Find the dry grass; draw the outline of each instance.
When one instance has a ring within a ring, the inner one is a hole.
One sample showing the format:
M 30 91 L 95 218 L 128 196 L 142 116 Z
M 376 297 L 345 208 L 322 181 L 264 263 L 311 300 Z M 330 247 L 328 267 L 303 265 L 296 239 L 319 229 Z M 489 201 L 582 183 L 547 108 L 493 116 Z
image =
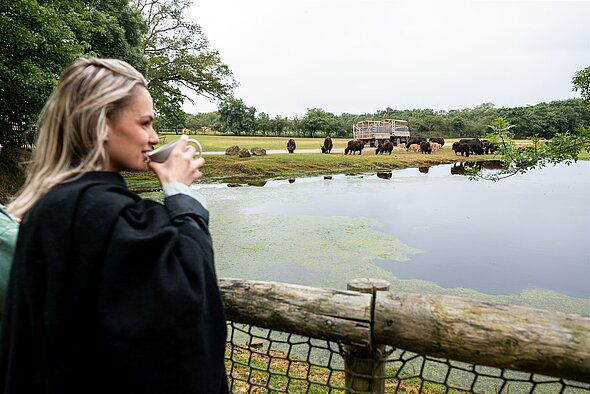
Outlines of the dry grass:
M 346 393 L 346 385 L 344 371 L 332 369 L 311 364 L 306 361 L 293 358 L 282 352 L 251 347 L 244 347 L 228 344 L 226 348 L 226 367 L 233 393 L 270 393 L 274 392 L 307 393 Z M 388 378 L 385 383 L 385 393 L 420 393 L 433 394 L 445 392 L 445 385 L 423 382 L 418 378 L 402 379 Z M 386 371 L 386 376 L 395 376 L 395 370 L 389 367 Z M 453 393 L 460 393 L 460 390 L 449 390 Z

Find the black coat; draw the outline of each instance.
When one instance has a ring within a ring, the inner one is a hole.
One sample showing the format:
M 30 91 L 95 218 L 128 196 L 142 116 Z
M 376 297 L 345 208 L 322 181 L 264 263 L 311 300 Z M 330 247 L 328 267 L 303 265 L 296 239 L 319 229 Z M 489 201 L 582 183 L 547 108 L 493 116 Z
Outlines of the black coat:
M 208 212 L 192 197 L 180 194 L 166 198 L 164 205 L 141 198 L 128 190 L 122 177 L 116 173 L 98 172 L 83 175 L 80 179 L 55 186 L 34 205 L 21 223 L 11 274 L 0 336 L 0 391 L 6 393 L 211 393 L 228 392 L 223 360 L 226 340 L 226 321 L 215 272 L 211 239 L 208 229 Z

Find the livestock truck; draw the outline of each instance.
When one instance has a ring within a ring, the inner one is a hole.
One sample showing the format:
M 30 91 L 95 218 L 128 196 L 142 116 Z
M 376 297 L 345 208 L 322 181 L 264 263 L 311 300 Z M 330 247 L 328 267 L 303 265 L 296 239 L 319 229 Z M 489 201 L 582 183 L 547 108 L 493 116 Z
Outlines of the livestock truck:
M 371 147 L 376 147 L 376 141 L 389 139 L 396 146 L 407 142 L 410 137 L 410 133 L 407 121 L 403 120 L 387 119 L 378 121 L 368 120 L 364 121 L 360 121 L 353 125 L 353 138 L 355 139 L 362 140 L 369 143 Z

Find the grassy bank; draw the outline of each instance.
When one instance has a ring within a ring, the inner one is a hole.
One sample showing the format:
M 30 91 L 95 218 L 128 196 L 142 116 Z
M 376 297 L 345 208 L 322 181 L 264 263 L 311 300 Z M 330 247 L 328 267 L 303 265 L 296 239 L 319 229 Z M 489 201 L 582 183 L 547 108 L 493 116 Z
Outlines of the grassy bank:
M 334 152 L 330 154 L 312 153 L 300 153 L 304 149 L 318 149 L 324 140 L 316 138 L 296 138 L 297 148 L 294 154 L 287 154 L 286 145 L 289 138 L 259 137 L 209 136 L 199 135 L 195 136 L 202 144 L 206 163 L 202 170 L 204 174 L 203 182 L 254 183 L 270 179 L 285 179 L 306 176 L 341 174 L 351 174 L 367 172 L 390 171 L 397 169 L 445 164 L 463 161 L 491 160 L 496 159 L 493 155 L 464 157 L 455 155 L 447 143 L 442 150 L 426 155 L 406 151 L 402 148 L 396 148 L 391 155 L 375 155 L 375 149 L 368 146 L 363 150 L 362 155 L 346 155 Z M 223 152 L 227 147 L 234 145 L 249 149 L 256 146 L 269 150 L 284 150 L 285 154 L 274 154 L 263 156 L 252 156 L 248 158 L 215 154 L 207 154 L 207 152 Z M 137 191 L 146 191 L 159 188 L 158 183 L 152 173 L 126 173 L 125 176 L 131 188 Z M 333 139 L 335 149 L 343 149 L 350 139 Z M 179 137 L 174 135 L 168 135 L 160 139 L 163 144 Z

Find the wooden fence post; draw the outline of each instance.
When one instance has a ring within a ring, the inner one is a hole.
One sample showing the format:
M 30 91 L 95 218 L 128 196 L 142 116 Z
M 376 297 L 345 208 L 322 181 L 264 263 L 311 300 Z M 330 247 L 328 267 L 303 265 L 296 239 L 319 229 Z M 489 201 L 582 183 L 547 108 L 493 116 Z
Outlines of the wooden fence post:
M 345 381 L 347 392 L 352 393 L 377 393 L 381 394 L 385 392 L 385 383 L 384 379 L 385 371 L 385 347 L 382 345 L 376 346 L 372 340 L 375 293 L 378 291 L 389 291 L 390 283 L 380 279 L 355 279 L 347 284 L 347 289 L 373 295 L 371 302 L 371 342 L 368 347 L 350 346 L 343 346 L 345 363 Z

